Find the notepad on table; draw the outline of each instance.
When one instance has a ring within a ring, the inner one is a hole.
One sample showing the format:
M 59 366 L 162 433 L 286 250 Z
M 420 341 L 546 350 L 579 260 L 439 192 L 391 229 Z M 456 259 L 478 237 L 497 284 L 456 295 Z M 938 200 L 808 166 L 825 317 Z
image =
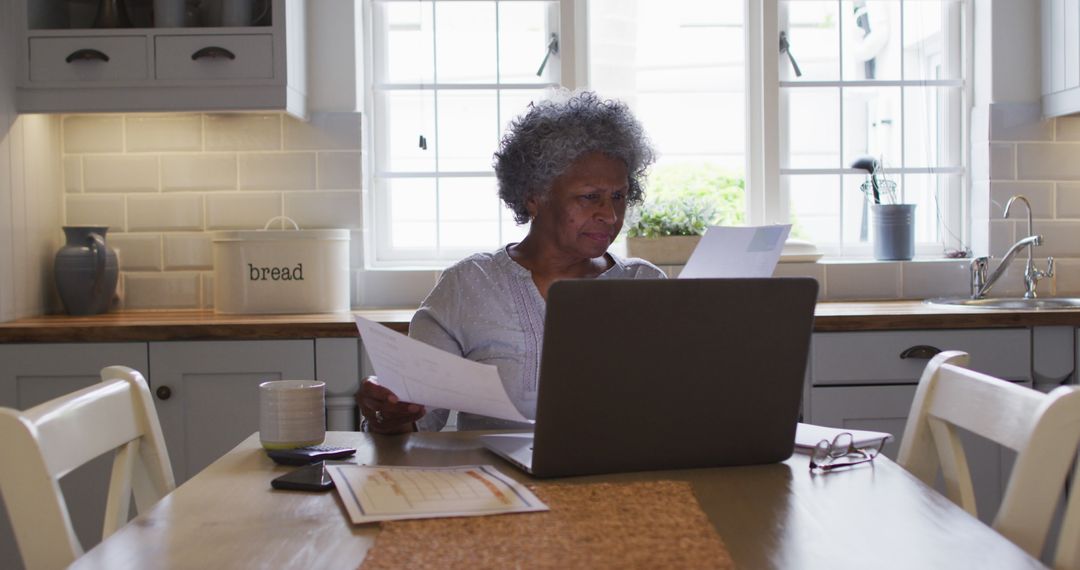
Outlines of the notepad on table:
M 339 464 L 326 467 L 353 523 L 357 524 L 387 520 L 472 516 L 550 510 L 529 489 L 489 465 L 475 465 L 448 467 L 409 467 Z
M 812 449 L 822 440 L 832 441 L 838 435 L 842 433 L 850 433 L 853 438 L 855 447 L 861 448 L 874 445 L 883 440 L 893 439 L 892 433 L 882 432 L 828 427 L 798 422 L 795 439 L 796 451 L 805 452 Z

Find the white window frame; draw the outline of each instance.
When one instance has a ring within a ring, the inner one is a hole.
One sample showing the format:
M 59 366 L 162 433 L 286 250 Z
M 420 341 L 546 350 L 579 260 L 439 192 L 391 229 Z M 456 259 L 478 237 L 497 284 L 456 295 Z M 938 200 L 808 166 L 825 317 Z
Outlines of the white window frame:
M 858 174 L 862 172 L 848 168 L 822 169 L 784 169 L 780 168 L 782 148 L 781 126 L 782 100 L 780 74 L 781 56 L 779 52 L 780 0 L 742 0 L 745 17 L 746 91 L 746 164 L 745 173 L 746 221 L 752 225 L 789 223 L 790 215 L 788 188 L 782 182 L 782 174 Z M 889 174 L 959 173 L 959 188 L 950 189 L 940 205 L 947 224 L 955 232 L 958 242 L 943 244 L 948 247 L 962 247 L 971 241 L 970 204 L 970 122 L 972 106 L 972 0 L 961 0 L 964 4 L 959 68 L 964 73 L 960 80 L 877 80 L 798 82 L 818 87 L 861 86 L 959 86 L 962 99 L 960 107 L 960 155 L 958 167 L 898 167 L 889 169 Z M 445 267 L 448 259 L 433 259 L 431 255 L 387 257 L 379 244 L 388 240 L 385 206 L 376 188 L 378 176 L 374 175 L 379 151 L 372 143 L 372 133 L 378 133 L 378 117 L 375 112 L 374 73 L 373 56 L 375 41 L 372 23 L 372 0 L 363 0 L 365 29 L 364 180 L 365 255 L 367 267 Z M 562 86 L 572 88 L 590 85 L 588 70 L 588 0 L 560 0 L 560 50 L 555 63 L 559 66 Z M 844 251 L 825 251 L 829 254 L 867 256 L 870 246 L 845 246 Z M 918 247 L 917 254 L 940 254 L 941 246 L 923 244 Z M 417 2 L 413 0 L 376 0 L 380 2 Z M 472 252 L 461 251 L 462 257 Z

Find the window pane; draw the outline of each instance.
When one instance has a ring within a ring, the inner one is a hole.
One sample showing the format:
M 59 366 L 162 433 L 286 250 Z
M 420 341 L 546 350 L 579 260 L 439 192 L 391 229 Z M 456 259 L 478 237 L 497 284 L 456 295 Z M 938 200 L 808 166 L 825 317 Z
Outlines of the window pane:
M 434 178 L 406 178 L 402 179 L 390 179 L 385 181 L 389 198 L 389 215 L 391 248 L 423 248 L 434 249 L 436 245 L 436 216 L 435 207 L 436 183 Z
M 378 100 L 385 103 L 379 107 L 385 109 L 379 116 L 378 127 L 378 135 L 383 141 L 378 148 L 386 148 L 385 155 L 378 158 L 388 171 L 403 172 L 419 171 L 428 172 L 435 170 L 435 151 L 436 139 L 434 126 L 435 120 L 434 93 L 430 91 L 391 91 L 381 93 Z M 425 137 L 427 149 L 422 148 L 420 144 L 420 136 Z
M 790 47 L 790 53 L 802 72 L 802 77 L 797 77 L 792 66 L 787 57 L 782 57 L 780 67 L 780 80 L 809 81 L 840 80 L 839 62 L 840 46 L 838 3 L 834 1 L 799 1 L 781 2 L 780 8 L 782 14 L 786 13 L 787 23 L 781 23 L 781 32 L 786 31 Z
M 495 91 L 438 91 L 439 135 L 439 169 L 444 172 L 461 171 L 491 171 L 492 156 L 497 144 L 499 131 Z
M 941 243 L 954 244 L 960 242 L 959 236 L 961 228 L 950 228 L 946 222 L 956 216 L 949 216 L 950 197 L 959 194 L 961 187 L 961 179 L 960 175 L 935 174 L 908 174 L 903 177 L 902 184 L 903 202 L 916 204 L 915 217 L 916 243 Z
M 500 139 L 510 122 L 527 111 L 530 104 L 542 99 L 544 94 L 543 90 L 503 90 L 499 92 L 499 102 L 500 128 L 499 133 Z M 492 152 L 497 149 L 493 148 Z
M 788 152 L 786 156 L 782 154 L 782 168 L 840 168 L 840 123 L 839 100 L 840 92 L 838 88 L 791 88 L 781 89 L 782 102 L 786 100 L 787 135 L 781 142 L 781 152 L 786 144 Z
M 904 6 L 904 79 L 956 79 L 960 77 L 960 30 L 957 23 L 960 17 L 960 3 L 956 0 L 941 0 L 937 1 L 905 2 Z
M 435 36 L 436 48 L 437 82 L 442 83 L 493 83 L 497 81 L 497 55 L 495 2 L 441 2 L 436 4 L 435 12 L 436 32 Z
M 900 18 L 901 3 L 894 0 L 844 0 L 842 10 L 843 24 L 844 80 L 901 80 Z
M 861 243 L 866 244 L 870 242 L 871 222 L 870 202 L 861 190 L 861 184 L 867 180 L 867 175 L 845 175 L 841 178 L 842 210 L 842 226 L 841 237 L 843 245 L 847 247 Z
M 528 223 L 519 226 L 514 219 L 513 212 L 504 204 L 500 204 L 500 227 L 501 235 L 500 244 L 516 243 L 521 241 L 527 235 L 530 224 Z
M 443 178 L 439 185 L 440 247 L 445 248 L 469 248 L 477 250 L 487 250 L 498 240 L 498 229 L 499 202 L 495 188 L 495 178 Z
M 960 148 L 961 134 L 961 88 L 937 87 L 904 87 L 904 126 L 905 166 L 913 167 L 954 166 L 961 164 Z
M 864 155 L 871 155 L 883 162 L 883 166 L 896 168 L 901 166 L 901 140 L 900 87 L 875 87 L 873 88 L 844 88 L 843 134 L 844 156 L 842 167 L 850 167 L 857 157 Z
M 781 177 L 781 183 L 787 186 L 789 192 L 792 229 L 790 238 L 809 240 L 818 244 L 838 244 L 841 239 L 841 196 L 840 191 L 841 175 L 793 175 Z
M 433 43 L 432 23 L 433 19 L 433 2 L 412 2 L 410 3 L 375 3 L 375 9 L 381 11 L 385 19 L 386 49 L 373 51 L 375 63 L 384 81 L 394 83 L 419 83 L 430 84 L 434 82 Z
M 541 77 L 536 74 L 547 52 L 551 33 L 559 34 L 557 27 L 550 25 L 548 15 L 558 13 L 558 3 L 546 1 L 504 2 L 499 4 L 499 61 L 500 81 L 506 83 L 557 83 L 560 77 L 558 56 L 554 54 L 549 58 Z

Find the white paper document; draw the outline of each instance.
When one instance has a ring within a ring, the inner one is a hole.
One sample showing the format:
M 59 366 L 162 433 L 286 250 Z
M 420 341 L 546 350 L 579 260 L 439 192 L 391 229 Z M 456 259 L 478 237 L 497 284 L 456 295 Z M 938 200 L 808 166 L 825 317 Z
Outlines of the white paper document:
M 892 439 L 892 434 L 884 432 L 835 428 L 802 423 L 798 423 L 795 439 L 796 451 L 807 452 L 812 449 L 822 440 L 832 441 L 840 433 L 852 433 L 855 447 L 861 448 L 874 445 L 883 440 Z
M 745 227 L 709 226 L 679 274 L 678 278 L 758 278 L 771 277 L 780 257 L 783 247 L 791 228 L 791 224 L 779 225 Z
M 507 394 L 495 366 L 479 363 L 451 354 L 408 337 L 370 320 L 356 315 L 356 322 L 365 348 L 373 364 L 379 383 L 395 393 L 401 401 L 437 408 L 443 408 L 521 422 L 533 422 L 520 413 Z
M 525 487 L 489 465 L 480 465 L 449 467 L 400 467 L 337 464 L 326 466 L 353 524 L 391 520 L 490 515 L 517 512 L 546 511 L 550 509 Z

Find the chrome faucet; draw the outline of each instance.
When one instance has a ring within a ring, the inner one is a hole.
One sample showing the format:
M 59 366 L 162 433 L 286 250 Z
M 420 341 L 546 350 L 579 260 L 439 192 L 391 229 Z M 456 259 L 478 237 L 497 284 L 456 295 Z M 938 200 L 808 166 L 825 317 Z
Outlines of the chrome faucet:
M 1042 244 L 1042 236 L 1034 233 L 1030 203 L 1026 197 L 1022 195 L 1011 196 L 1006 204 L 1003 216 L 1008 219 L 1012 205 L 1018 201 L 1025 205 L 1027 212 L 1028 235 L 1014 243 L 1006 253 L 1001 262 L 991 274 L 987 277 L 989 258 L 984 256 L 973 259 L 970 265 L 971 279 L 971 298 L 976 299 L 984 297 L 1005 271 L 1012 260 L 1021 249 L 1027 247 L 1027 260 L 1024 273 L 1025 289 L 1024 298 L 1033 299 L 1037 297 L 1036 291 L 1039 279 L 1054 276 L 1054 257 L 1047 257 L 1047 271 L 1038 270 L 1034 265 L 1032 248 Z

